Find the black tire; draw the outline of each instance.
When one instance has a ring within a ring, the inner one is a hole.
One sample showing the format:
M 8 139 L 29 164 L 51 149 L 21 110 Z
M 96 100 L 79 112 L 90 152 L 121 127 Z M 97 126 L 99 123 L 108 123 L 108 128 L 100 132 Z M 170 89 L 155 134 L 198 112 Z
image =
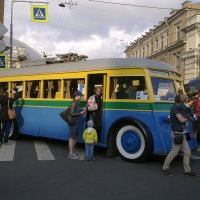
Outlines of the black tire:
M 116 134 L 116 139 L 115 139 L 117 151 L 120 156 L 121 157 L 126 160 L 136 162 L 143 162 L 148 159 L 151 154 L 152 154 L 152 141 L 150 135 L 146 132 L 143 131 L 138 127 L 132 124 L 124 124 L 124 125 L 117 129 Z
M 9 137 L 9 139 L 14 140 L 18 139 L 19 137 L 18 127 L 17 122 L 16 120 L 13 120 L 12 123 L 10 130 Z

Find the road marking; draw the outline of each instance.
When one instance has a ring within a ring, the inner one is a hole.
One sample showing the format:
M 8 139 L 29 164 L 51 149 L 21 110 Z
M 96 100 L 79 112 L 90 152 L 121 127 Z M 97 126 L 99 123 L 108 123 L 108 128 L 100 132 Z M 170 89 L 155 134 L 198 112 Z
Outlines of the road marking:
M 49 148 L 46 143 L 39 141 L 34 141 L 34 143 L 38 159 L 39 160 L 55 160 L 55 159 Z
M 200 156 L 191 155 L 191 159 L 195 160 L 200 159 Z
M 12 144 L 7 145 L 3 144 L 0 150 L 0 161 L 13 161 L 14 159 L 14 153 L 16 144 L 15 141 L 12 141 Z

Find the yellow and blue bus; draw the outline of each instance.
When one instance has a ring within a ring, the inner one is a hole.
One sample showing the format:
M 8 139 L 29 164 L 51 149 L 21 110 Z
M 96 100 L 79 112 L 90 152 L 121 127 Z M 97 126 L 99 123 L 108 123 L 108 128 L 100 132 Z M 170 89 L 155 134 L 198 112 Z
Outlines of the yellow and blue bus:
M 52 64 L 48 65 L 25 67 L 23 68 L 0 71 L 0 89 L 12 91 L 15 87 L 19 89 L 20 93 L 20 99 L 15 104 L 15 108 L 17 113 L 17 117 L 13 124 L 10 134 L 12 138 L 16 138 L 18 133 L 23 134 L 41 137 L 53 138 L 67 141 L 69 137 L 68 125 L 61 119 L 59 113 L 69 106 L 75 90 L 80 90 L 84 95 L 81 101 L 82 108 L 85 108 L 87 99 L 93 94 L 95 87 L 101 87 L 103 92 L 102 99 L 101 140 L 99 140 L 97 145 L 107 148 L 107 155 L 113 155 L 117 153 L 125 159 L 138 162 L 143 161 L 153 154 L 165 154 L 171 149 L 171 127 L 167 117 L 175 97 L 183 88 L 180 75 L 175 68 L 165 63 L 157 61 L 145 59 L 127 58 L 109 58 L 107 59 L 100 59 L 77 62 Z M 82 134 L 85 127 L 86 117 L 81 117 L 79 121 L 79 142 L 82 142 Z M 190 143 L 191 148 L 196 148 L 196 141 L 193 139 Z

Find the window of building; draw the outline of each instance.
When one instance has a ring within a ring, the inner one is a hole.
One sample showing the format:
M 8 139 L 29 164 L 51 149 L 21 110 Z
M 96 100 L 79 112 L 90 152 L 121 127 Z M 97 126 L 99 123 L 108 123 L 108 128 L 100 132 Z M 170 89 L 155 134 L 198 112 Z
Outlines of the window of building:
M 158 44 L 159 46 L 158 39 L 156 39 L 156 43 L 155 46 L 156 44 L 155 48 L 157 52 L 158 50 L 158 46 L 159 48 Z
M 169 33 L 167 33 L 166 38 L 166 45 L 164 46 L 168 46 L 169 40 Z
M 83 99 L 85 95 L 85 80 L 83 79 L 65 79 L 64 82 L 64 98 L 67 99 L 73 98 L 73 95 L 76 90 L 77 90 L 81 91 L 84 96 L 83 95 Z
M 164 47 L 164 39 L 162 35 L 161 37 L 161 49 L 165 48 Z
M 26 92 L 25 97 L 28 98 L 40 98 L 40 92 L 41 94 L 40 90 L 41 86 L 41 81 L 37 81 L 39 80 L 35 81 L 26 81 Z
M 180 40 L 181 38 L 181 29 L 180 25 L 178 26 L 177 27 L 177 40 Z
M 177 91 L 179 95 L 181 94 L 185 94 L 184 93 L 182 85 L 182 82 L 177 80 L 176 79 L 175 83 Z
M 143 46 L 143 53 L 142 51 L 143 55 L 143 58 L 145 58 L 145 48 Z
M 113 99 L 124 99 L 141 100 L 148 100 L 148 95 L 146 87 L 145 78 L 142 76 L 130 76 L 126 77 L 112 77 L 110 80 L 110 98 Z
M 179 72 L 180 70 L 180 56 L 176 56 L 176 68 Z
M 153 53 L 153 40 L 151 43 L 151 53 Z

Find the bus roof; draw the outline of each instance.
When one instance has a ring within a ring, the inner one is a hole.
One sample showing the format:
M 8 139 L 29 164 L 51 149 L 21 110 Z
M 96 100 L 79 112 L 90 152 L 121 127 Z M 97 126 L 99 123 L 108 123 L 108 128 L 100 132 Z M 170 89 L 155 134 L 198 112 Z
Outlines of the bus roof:
M 11 76 L 27 75 L 46 74 L 58 73 L 73 72 L 87 71 L 96 70 L 117 69 L 126 68 L 146 68 L 159 70 L 170 71 L 178 73 L 177 69 L 165 63 L 158 61 L 148 59 L 134 58 L 106 58 L 104 59 L 99 59 L 83 61 L 66 63 L 59 63 L 47 65 L 34 66 L 19 68 L 15 68 L 7 70 L 1 70 L 0 73 L 0 77 Z

